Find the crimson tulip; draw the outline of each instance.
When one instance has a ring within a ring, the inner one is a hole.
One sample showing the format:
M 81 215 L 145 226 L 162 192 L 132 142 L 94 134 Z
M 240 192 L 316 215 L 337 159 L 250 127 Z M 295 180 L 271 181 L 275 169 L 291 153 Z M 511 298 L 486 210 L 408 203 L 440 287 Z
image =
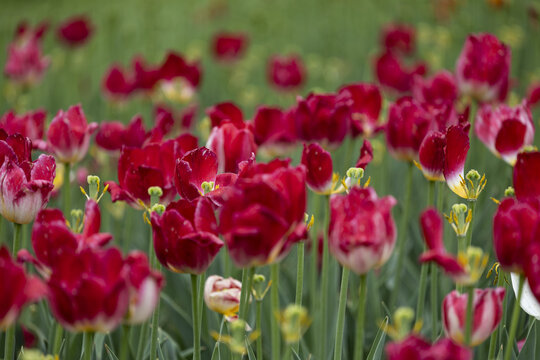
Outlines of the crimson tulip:
M 447 338 L 440 339 L 436 343 L 431 344 L 419 336 L 414 334 L 408 336 L 405 340 L 390 343 L 386 346 L 385 350 L 389 360 L 472 360 L 472 354 L 471 350 L 456 344 Z
M 104 78 L 102 87 L 105 94 L 112 99 L 120 100 L 124 99 L 133 93 L 135 86 L 134 81 L 131 76 L 124 71 L 118 64 L 113 64 L 108 70 Z
M 418 101 L 422 103 L 436 104 L 445 103 L 453 103 L 457 100 L 458 92 L 455 76 L 450 72 L 446 70 L 442 70 L 427 79 L 420 76 L 415 77 L 412 89 L 413 97 Z
M 303 63 L 300 57 L 295 55 L 286 56 L 274 55 L 268 60 L 267 74 L 268 82 L 278 90 L 287 91 L 295 90 L 303 85 L 306 80 L 306 71 Z
M 248 39 L 246 34 L 242 33 L 220 32 L 215 35 L 213 39 L 212 48 L 212 52 L 214 57 L 219 61 L 228 62 L 232 61 L 237 60 L 242 57 L 245 51 L 248 44 Z
M 362 135 L 368 137 L 382 130 L 383 126 L 378 123 L 379 116 L 382 108 L 382 96 L 380 90 L 376 85 L 365 83 L 356 83 L 343 86 L 339 91 L 337 101 L 345 105 L 349 108 L 349 112 L 352 136 L 357 136 Z
M 516 163 L 514 167 L 513 178 L 513 183 L 517 199 L 521 200 L 540 197 L 540 179 L 538 175 L 540 172 L 540 152 L 536 151 L 532 152 L 526 152 L 518 154 Z
M 44 130 L 46 115 L 46 111 L 42 109 L 37 109 L 39 110 L 31 111 L 18 115 L 13 111 L 9 111 L 2 116 L 0 120 L 0 129 L 3 129 L 9 135 L 19 134 L 30 139 L 34 148 L 38 148 L 43 151 L 46 147 L 46 146 L 43 140 Z
M 424 75 L 426 72 L 426 65 L 423 63 L 418 63 L 409 68 L 404 65 L 402 59 L 392 52 L 387 51 L 378 56 L 375 62 L 375 75 L 381 85 L 390 90 L 399 93 L 406 93 L 410 91 L 413 85 L 415 76 L 420 75 Z
M 211 128 L 218 127 L 225 122 L 229 122 L 233 124 L 237 127 L 242 128 L 245 126 L 244 121 L 242 110 L 235 104 L 231 102 L 222 102 L 224 103 L 219 103 L 210 107 L 206 111 L 206 113 L 209 117 L 211 121 Z
M 302 155 L 301 162 L 307 170 L 306 175 L 306 183 L 314 192 L 326 194 L 331 192 L 334 184 L 333 179 L 333 162 L 330 153 L 325 150 L 317 143 L 313 143 L 308 145 L 304 144 L 304 149 Z
M 76 16 L 68 19 L 61 24 L 57 30 L 57 35 L 60 41 L 61 41 L 66 45 L 73 47 L 80 46 L 84 44 L 88 41 L 94 30 L 92 25 L 90 21 L 86 16 L 82 15 L 83 16 Z
M 529 88 L 527 92 L 527 101 L 528 105 L 532 108 L 538 106 L 540 102 L 540 83 L 533 83 Z
M 404 24 L 390 24 L 382 30 L 381 42 L 384 47 L 389 51 L 399 54 L 405 54 L 403 55 L 411 54 L 415 49 L 415 42 L 416 38 L 415 29 L 411 26 Z
M 272 157 L 275 155 L 284 155 L 290 152 L 292 147 L 296 146 L 297 134 L 294 119 L 294 111 L 290 110 L 284 111 L 276 107 L 261 106 L 257 108 L 252 122 L 253 132 L 257 145 L 261 147 L 260 150 L 265 152 Z
M 106 122 L 101 123 L 97 132 L 95 140 L 97 145 L 105 150 L 112 151 L 116 151 L 121 150 L 123 146 L 141 148 L 149 135 L 145 129 L 143 124 L 143 120 L 141 116 L 134 116 L 127 126 L 118 121 Z

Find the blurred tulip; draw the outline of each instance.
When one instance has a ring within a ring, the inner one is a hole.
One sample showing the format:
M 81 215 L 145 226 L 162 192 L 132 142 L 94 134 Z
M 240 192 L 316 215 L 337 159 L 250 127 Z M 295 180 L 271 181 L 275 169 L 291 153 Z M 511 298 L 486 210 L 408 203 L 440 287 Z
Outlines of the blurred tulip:
M 238 128 L 242 128 L 245 126 L 243 116 L 242 110 L 235 104 L 231 102 L 223 102 L 212 106 L 207 109 L 206 113 L 209 117 L 211 121 L 211 126 L 212 128 L 221 126 L 224 122 L 229 122 L 233 124 Z
M 25 137 L 29 138 L 32 142 L 33 147 L 45 151 L 46 145 L 43 139 L 46 115 L 46 111 L 42 109 L 39 109 L 34 111 L 30 111 L 20 115 L 17 115 L 13 110 L 6 113 L 0 118 L 0 129 L 3 129 L 9 135 L 20 134 Z
M 539 105 L 540 103 L 540 82 L 539 82 L 532 84 L 529 88 L 527 94 L 527 103 L 529 107 L 533 108 Z
M 433 344 L 431 344 L 419 336 L 414 334 L 409 336 L 404 340 L 390 343 L 386 346 L 385 350 L 389 360 L 472 360 L 472 352 L 468 349 L 459 345 L 457 345 L 448 338 L 444 338 Z
M 299 56 L 293 55 L 287 56 L 273 55 L 268 62 L 267 72 L 268 82 L 278 90 L 287 91 L 295 90 L 300 87 L 305 83 L 306 73 L 303 62 Z
M 418 63 L 409 68 L 405 66 L 400 58 L 391 52 L 387 51 L 378 56 L 375 61 L 375 75 L 379 82 L 382 86 L 398 93 L 406 93 L 411 91 L 415 76 L 420 75 L 424 75 L 426 72 L 426 65 L 423 63 Z
M 365 274 L 372 269 L 381 267 L 389 258 L 396 242 L 396 227 L 391 212 L 392 207 L 396 204 L 396 200 L 390 195 L 379 199 L 374 189 L 370 187 L 366 188 L 351 187 L 348 195 L 334 195 L 330 201 L 330 221 L 328 237 L 330 251 L 336 258 L 341 265 L 350 269 L 359 276 Z
M 241 282 L 231 277 L 226 278 L 216 275 L 212 275 L 207 278 L 204 289 L 204 300 L 208 308 L 214 311 L 229 317 L 235 317 L 239 309 L 242 284 Z
M 428 78 L 424 78 L 420 76 L 415 76 L 412 91 L 414 99 L 422 103 L 436 104 L 445 103 L 454 103 L 457 99 L 458 95 L 458 91 L 455 78 L 453 74 L 445 69 Z
M 349 109 L 350 122 L 352 135 L 355 137 L 361 135 L 369 137 L 385 128 L 380 124 L 378 124 L 379 117 L 382 107 L 382 96 L 380 90 L 376 85 L 365 83 L 355 83 L 349 85 L 343 86 L 339 91 L 337 99 L 338 103 L 346 105 Z
M 456 77 L 459 90 L 461 94 L 473 97 L 480 102 L 504 101 L 507 96 L 509 88 L 509 77 L 511 56 L 511 52 L 509 48 L 497 39 L 494 35 L 486 33 L 481 33 L 474 35 L 469 35 L 466 40 L 456 65 Z
M 217 224 L 211 202 L 202 196 L 192 201 L 181 200 L 169 204 L 162 215 L 152 211 L 151 219 L 153 234 L 154 248 L 158 259 L 165 267 L 174 272 L 195 274 L 199 275 L 206 271 L 223 245 L 222 241 L 218 237 Z
M 516 163 L 514 167 L 513 176 L 513 183 L 517 199 L 521 201 L 522 200 L 540 197 L 540 178 L 538 175 L 540 172 L 540 152 L 535 151 L 533 152 L 526 152 L 518 154 Z
M 306 183 L 314 192 L 324 194 L 330 194 L 334 186 L 333 177 L 333 162 L 330 153 L 325 150 L 317 143 L 313 143 L 309 145 L 304 144 L 304 149 L 302 153 L 301 163 L 306 167 Z
M 133 81 L 129 75 L 118 65 L 114 65 L 109 68 L 104 78 L 103 83 L 103 90 L 107 96 L 113 99 L 120 100 L 124 99 L 130 95 L 135 89 L 135 85 Z
M 243 33 L 239 33 L 221 32 L 214 35 L 212 46 L 212 51 L 213 55 L 217 60 L 225 62 L 229 62 L 240 59 L 243 55 L 245 51 L 248 44 L 248 37 Z
M 297 134 L 294 119 L 294 111 L 284 111 L 277 107 L 261 106 L 256 109 L 252 124 L 255 140 L 261 151 L 265 151 L 270 157 L 285 155 L 289 153 L 292 147 L 296 146 Z
M 388 24 L 382 31 L 381 42 L 384 47 L 389 51 L 399 54 L 407 55 L 412 53 L 415 49 L 415 36 L 416 38 L 415 30 L 412 26 L 405 24 Z
M 501 287 L 500 288 L 474 289 L 473 312 L 473 318 L 471 338 L 471 346 L 475 346 L 479 345 L 486 340 L 497 327 L 502 317 L 502 305 L 505 294 L 505 289 Z M 454 290 L 445 297 L 443 301 L 442 313 L 444 329 L 447 336 L 453 340 L 457 344 L 464 345 L 464 340 L 467 304 L 468 294 L 461 294 Z
M 120 122 L 119 121 L 105 122 L 100 123 L 98 131 L 97 131 L 95 140 L 97 145 L 105 150 L 112 151 L 116 151 L 121 150 L 123 146 L 139 148 L 142 147 L 149 134 L 145 130 L 142 117 L 137 115 L 133 117 L 127 126 Z
M 90 21 L 85 15 L 72 17 L 66 20 L 61 24 L 59 26 L 57 30 L 57 35 L 60 41 L 62 41 L 66 45 L 73 47 L 80 46 L 86 43 L 92 34 L 94 29 Z

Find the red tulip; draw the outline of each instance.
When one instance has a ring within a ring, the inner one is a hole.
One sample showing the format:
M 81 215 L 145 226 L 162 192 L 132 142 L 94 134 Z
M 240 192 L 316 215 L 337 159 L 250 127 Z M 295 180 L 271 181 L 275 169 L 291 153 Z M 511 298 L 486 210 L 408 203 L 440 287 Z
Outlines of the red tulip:
M 182 200 L 169 204 L 162 216 L 153 211 L 151 218 L 154 246 L 158 260 L 171 271 L 182 273 L 201 274 L 206 271 L 223 245 L 222 241 L 218 238 L 217 225 L 212 205 L 210 201 L 202 196 L 192 201 Z
M 391 195 L 380 199 L 373 188 L 361 188 L 354 186 L 347 195 L 334 195 L 330 201 L 330 223 L 328 237 L 330 251 L 342 266 L 349 268 L 358 275 L 365 274 L 372 269 L 381 267 L 389 258 L 396 242 L 396 227 L 390 211 L 397 202 Z
M 279 90 L 287 91 L 294 90 L 300 87 L 304 84 L 306 76 L 306 71 L 300 57 L 294 55 L 288 56 L 280 56 L 276 55 L 271 57 L 268 63 L 267 73 L 268 81 L 270 84 Z
M 379 88 L 375 85 L 364 83 L 354 83 L 356 84 L 346 85 L 339 90 L 337 101 L 345 105 L 349 108 L 350 114 L 351 131 L 353 136 L 363 135 L 368 137 L 384 129 L 378 122 L 380 113 L 382 108 L 382 97 Z
M 330 153 L 325 150 L 317 143 L 313 143 L 309 145 L 304 144 L 304 150 L 303 150 L 301 162 L 307 170 L 306 175 L 306 183 L 315 193 L 329 194 L 332 190 L 334 184 L 333 181 L 333 165 Z
M 57 35 L 60 40 L 65 44 L 72 47 L 78 46 L 82 45 L 87 42 L 89 38 L 93 32 L 93 27 L 90 21 L 87 17 L 83 15 L 84 16 L 78 16 L 68 19 L 60 25 L 57 31 Z
M 26 275 L 23 267 L 13 261 L 6 247 L 0 247 L 0 290 L 3 295 L 0 304 L 0 330 L 4 331 L 14 323 L 19 315 L 23 307 L 28 303 L 37 301 L 46 294 L 46 288 L 42 282 L 36 277 Z
M 150 268 L 146 254 L 140 251 L 131 251 L 125 261 L 129 271 L 127 278 L 130 297 L 128 311 L 126 317 L 126 322 L 131 325 L 141 324 L 151 316 L 159 300 L 160 292 L 163 285 L 163 276 L 158 272 L 154 271 Z
M 98 123 L 92 123 L 88 124 L 85 116 L 80 104 L 75 106 L 72 106 L 65 112 L 61 109 L 54 118 L 49 126 L 47 133 L 47 139 L 50 150 L 57 158 L 60 162 L 67 163 L 75 163 L 81 161 L 86 154 L 89 146 L 91 134 L 97 129 Z
M 166 82 L 170 82 L 178 78 L 182 78 L 186 80 L 191 87 L 195 88 L 199 86 L 201 80 L 202 72 L 199 63 L 196 62 L 190 63 L 184 59 L 182 55 L 174 52 L 168 52 L 164 61 L 159 69 L 159 79 Z
M 362 146 L 360 150 L 360 154 L 355 165 L 356 168 L 360 168 L 365 169 L 369 163 L 373 160 L 373 148 L 369 140 L 365 139 Z
M 458 95 L 458 91 L 454 75 L 448 71 L 444 70 L 438 72 L 429 78 L 424 78 L 420 76 L 415 77 L 412 89 L 413 97 L 418 101 L 422 103 L 436 104 L 445 103 L 454 103 L 457 99 Z
M 486 340 L 497 327 L 502 317 L 502 305 L 505 294 L 505 289 L 501 287 L 500 288 L 474 289 L 473 310 L 473 318 L 471 338 L 471 346 L 477 346 Z M 461 294 L 454 290 L 445 297 L 443 301 L 442 313 L 444 329 L 447 336 L 451 338 L 457 344 L 464 345 L 465 339 L 465 329 L 468 294 Z
M 391 51 L 397 54 L 402 54 L 406 55 L 414 52 L 415 48 L 415 29 L 411 26 L 404 24 L 390 24 L 383 29 L 382 34 L 381 41 L 382 45 L 387 49 L 385 50 Z
M 175 110 L 162 104 L 154 107 L 154 114 L 157 128 L 161 128 L 166 134 L 172 132 L 176 134 L 189 131 L 192 126 L 195 119 L 195 116 L 198 110 L 198 105 L 195 103 L 185 107 L 179 112 L 173 111 Z
M 522 200 L 540 197 L 540 178 L 538 175 L 540 172 L 540 152 L 537 151 L 533 152 L 527 152 L 518 154 L 516 163 L 514 167 L 513 176 L 513 183 L 517 199 Z
M 236 60 L 242 57 L 248 44 L 248 39 L 246 35 L 242 33 L 234 33 L 222 32 L 215 35 L 213 39 L 212 50 L 214 57 L 218 60 L 226 62 Z
M 518 153 L 522 151 L 525 147 L 533 143 L 535 129 L 531 113 L 525 100 L 521 105 L 512 108 L 504 104 L 495 106 L 489 105 L 483 105 L 477 113 L 475 124 L 475 132 L 480 140 L 489 148 L 491 152 L 500 157 L 512 165 L 515 163 Z
M 162 143 L 153 143 L 140 148 L 124 147 L 121 152 L 118 164 L 118 184 L 112 181 L 108 182 L 109 188 L 113 202 L 118 201 L 125 201 L 133 207 L 140 208 L 139 200 L 143 201 L 147 206 L 150 205 L 150 196 L 148 192 L 149 187 L 159 186 L 164 193 L 159 202 L 166 204 L 174 199 L 176 192 L 174 185 L 174 175 L 176 159 L 180 158 L 187 152 L 197 147 L 197 138 L 190 134 L 184 134 L 175 139 L 168 140 Z
M 456 77 L 459 90 L 462 94 L 474 97 L 481 102 L 504 101 L 507 95 L 509 86 L 509 77 L 511 53 L 509 48 L 501 42 L 492 34 L 484 33 L 483 34 L 469 35 L 466 40 L 463 48 L 456 65 Z
M 433 344 L 431 344 L 422 338 L 416 335 L 410 335 L 402 341 L 390 343 L 387 345 L 385 350 L 389 360 L 472 360 L 472 354 L 470 350 L 464 347 L 457 345 L 447 338 L 442 339 Z
M 423 63 L 418 63 L 410 68 L 406 68 L 399 57 L 392 53 L 387 51 L 378 57 L 375 62 L 375 74 L 379 82 L 382 86 L 399 93 L 406 93 L 410 91 L 413 85 L 414 79 L 416 75 L 424 75 L 426 72 L 426 65 Z
M 95 139 L 98 146 L 109 151 L 116 151 L 121 150 L 123 146 L 141 148 L 149 135 L 144 128 L 142 116 L 134 116 L 127 126 L 118 121 L 106 122 L 102 122 L 99 126 Z
M 111 248 L 104 250 L 87 248 L 70 256 L 61 256 L 53 268 L 48 283 L 48 297 L 52 313 L 62 326 L 73 332 L 91 331 L 98 332 L 110 332 L 119 325 L 127 312 L 129 304 L 129 289 L 127 279 L 129 269 L 125 265 L 125 261 L 117 248 Z
M 284 111 L 279 108 L 275 107 L 260 106 L 257 109 L 252 122 L 254 136 L 256 143 L 264 149 L 272 158 L 274 154 L 280 155 L 284 155 L 288 153 L 295 144 L 297 137 L 293 111 Z
M 46 146 L 42 139 L 43 139 L 46 114 L 46 111 L 42 109 L 34 110 L 20 115 L 17 115 L 14 111 L 10 111 L 4 114 L 0 120 L 0 128 L 7 132 L 8 135 L 21 134 L 21 135 L 30 139 L 34 148 L 38 148 L 44 150 Z
M 402 97 L 390 106 L 387 125 L 386 126 L 386 139 L 389 150 L 396 158 L 408 161 L 411 161 L 417 158 L 419 149 L 421 144 L 429 130 L 433 127 L 431 114 L 427 111 L 417 102 L 409 97 Z
M 306 229 L 303 221 L 306 204 L 305 173 L 303 167 L 289 167 L 289 161 L 275 160 L 267 164 L 261 164 L 251 161 L 244 163 L 237 181 L 224 195 L 224 202 L 220 214 L 220 229 L 234 263 L 240 267 L 260 266 L 281 260 L 290 250 L 293 244 L 305 237 Z
M 242 128 L 245 126 L 243 116 L 242 110 L 238 106 L 231 102 L 223 102 L 210 107 L 206 111 L 206 113 L 209 117 L 211 121 L 211 128 L 218 127 L 224 123 L 229 122 L 233 124 L 238 128 Z
M 530 108 L 537 107 L 540 102 L 540 83 L 535 83 L 530 86 L 527 93 L 527 102 Z
M 133 80 L 127 75 L 121 67 L 117 65 L 113 65 L 108 71 L 104 78 L 103 83 L 103 89 L 106 95 L 114 99 L 120 100 L 125 98 L 129 96 L 135 89 L 135 84 Z
M 299 98 L 296 105 L 295 118 L 296 126 L 299 138 L 307 142 L 316 141 L 322 143 L 326 146 L 338 146 L 344 139 L 350 128 L 349 121 L 349 111 L 346 106 L 338 102 L 336 94 L 315 94 L 311 93 L 306 99 Z
M 20 224 L 26 224 L 31 222 L 39 211 L 48 203 L 53 186 L 56 164 L 52 156 L 40 155 L 36 161 L 31 162 L 31 141 L 18 134 L 9 136 L 4 131 L 0 130 L 0 213 L 9 221 Z

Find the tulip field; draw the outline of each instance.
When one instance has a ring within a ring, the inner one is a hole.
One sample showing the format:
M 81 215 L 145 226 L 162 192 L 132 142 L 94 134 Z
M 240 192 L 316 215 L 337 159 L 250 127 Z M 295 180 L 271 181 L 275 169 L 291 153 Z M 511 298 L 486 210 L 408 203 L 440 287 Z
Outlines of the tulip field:
M 477 360 L 540 360 L 540 152 L 537 132 L 540 116 L 540 2 L 531 0 L 382 0 L 378 1 L 322 0 L 76 1 L 4 0 L 0 6 L 0 292 L 0 359 L 41 360 Z

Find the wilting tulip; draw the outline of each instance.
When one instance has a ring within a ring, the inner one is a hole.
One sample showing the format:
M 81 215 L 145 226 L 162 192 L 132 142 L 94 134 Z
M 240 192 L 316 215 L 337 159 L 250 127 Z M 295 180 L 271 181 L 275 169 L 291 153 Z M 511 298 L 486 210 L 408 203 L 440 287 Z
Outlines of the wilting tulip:
M 338 102 L 338 97 L 334 94 L 318 94 L 310 93 L 306 99 L 298 98 L 295 113 L 295 120 L 298 137 L 307 142 L 316 141 L 328 146 L 338 146 L 344 139 L 350 128 L 348 107 L 343 104 Z
M 218 238 L 217 225 L 212 205 L 210 201 L 203 196 L 191 201 L 185 200 L 179 200 L 168 205 L 164 213 L 160 215 L 156 212 L 152 213 L 151 218 L 154 246 L 158 260 L 171 271 L 182 273 L 201 274 L 208 268 L 223 245 L 222 241 Z
M 378 123 L 379 117 L 382 107 L 382 98 L 380 90 L 376 85 L 365 83 L 355 83 L 343 87 L 339 90 L 337 102 L 345 105 L 349 108 L 349 112 L 352 136 L 362 135 L 368 137 L 382 130 L 383 126 Z
M 118 201 L 125 201 L 133 207 L 140 208 L 139 200 L 143 201 L 147 206 L 150 205 L 150 196 L 148 192 L 149 187 L 159 186 L 163 192 L 160 202 L 166 204 L 172 200 L 176 194 L 176 190 L 174 186 L 174 179 L 175 163 L 176 159 L 180 158 L 187 152 L 197 147 L 197 138 L 189 134 L 184 134 L 175 139 L 168 140 L 160 144 L 156 143 L 150 144 L 140 148 L 123 147 L 118 164 L 118 184 L 112 181 L 108 182 L 109 188 L 113 202 Z
M 415 77 L 412 89 L 414 99 L 422 103 L 436 104 L 445 103 L 454 103 L 458 96 L 458 91 L 454 75 L 448 71 L 444 70 L 435 74 L 429 78 L 424 78 L 420 76 Z
M 95 139 L 98 146 L 109 151 L 116 151 L 121 150 L 123 146 L 141 148 L 149 135 L 144 128 L 142 116 L 134 116 L 127 126 L 118 121 L 106 122 L 102 122 L 99 126 Z
M 242 57 L 248 44 L 248 39 L 246 35 L 242 33 L 234 33 L 222 32 L 215 35 L 213 39 L 212 48 L 212 52 L 214 56 L 217 60 L 227 62 L 236 60 Z
M 330 199 L 330 221 L 328 241 L 330 251 L 343 266 L 349 268 L 357 274 L 362 275 L 374 268 L 380 268 L 389 258 L 395 245 L 396 235 L 396 227 L 391 212 L 392 207 L 396 204 L 396 200 L 390 195 L 380 199 L 373 188 L 361 188 L 354 186 L 346 196 L 336 195 Z
M 386 139 L 390 152 L 397 158 L 402 160 L 411 161 L 417 158 L 420 147 L 424 138 L 432 126 L 432 116 L 417 102 L 409 97 L 403 97 L 391 105 L 389 110 L 388 121 L 386 127 Z
M 0 247 L 0 290 L 2 293 L 2 300 L 0 303 L 0 331 L 4 331 L 15 322 L 20 313 L 22 308 L 27 304 L 38 300 L 46 294 L 46 286 L 36 277 L 26 275 L 22 266 L 13 261 L 6 247 Z
M 204 300 L 208 308 L 214 311 L 229 317 L 235 317 L 239 309 L 242 284 L 241 282 L 231 277 L 225 278 L 217 275 L 213 275 L 207 278 L 204 289 Z
M 304 144 L 304 149 L 302 155 L 301 163 L 307 168 L 306 177 L 306 183 L 314 192 L 324 194 L 329 194 L 332 190 L 334 184 L 333 179 L 333 162 L 330 153 L 325 150 L 317 143 L 313 143 L 309 145 Z
M 89 19 L 85 16 L 76 16 L 68 19 L 60 25 L 57 31 L 57 35 L 60 41 L 69 46 L 73 47 L 80 46 L 87 42 L 89 38 L 93 32 L 93 27 Z
M 513 174 L 513 183 L 517 199 L 521 200 L 540 197 L 540 178 L 538 175 L 540 172 L 540 152 L 537 151 L 533 152 L 525 152 L 518 155 Z
M 53 186 L 53 182 L 55 175 L 56 164 L 52 156 L 40 155 L 36 161 L 31 162 L 31 140 L 20 135 L 14 135 L 8 136 L 4 131 L 0 129 L 0 212 L 7 220 L 19 224 L 26 224 L 31 222 L 39 211 L 48 203 Z
M 415 76 L 420 75 L 424 75 L 426 72 L 426 65 L 422 63 L 415 64 L 414 67 L 406 68 L 401 59 L 391 52 L 387 51 L 378 57 L 375 62 L 375 74 L 380 84 L 384 87 L 399 93 L 406 93 L 410 91 L 413 85 Z
M 253 132 L 257 145 L 260 146 L 260 150 L 265 152 L 271 157 L 288 154 L 296 144 L 297 137 L 297 133 L 294 120 L 294 110 L 284 111 L 276 107 L 260 106 L 257 109 L 252 122 Z
M 306 203 L 305 172 L 303 167 L 289 167 L 289 161 L 275 160 L 267 164 L 258 164 L 251 161 L 244 164 L 237 181 L 224 195 L 224 202 L 220 214 L 220 229 L 229 251 L 231 258 L 238 267 L 260 266 L 278 261 L 286 255 L 294 244 L 306 236 L 306 229 L 304 223 L 304 215 Z
M 128 279 L 128 283 L 130 298 L 128 310 L 126 318 L 126 322 L 131 325 L 141 324 L 151 316 L 159 300 L 160 292 L 163 285 L 163 276 L 158 272 L 154 271 L 150 268 L 146 254 L 139 251 L 133 251 L 127 255 L 125 262 L 129 270 Z
M 490 150 L 494 154 L 502 158 L 511 165 L 515 163 L 518 153 L 533 143 L 535 129 L 531 113 L 525 100 L 522 104 L 513 108 L 503 104 L 494 106 L 486 104 L 481 107 L 477 114 L 475 124 L 475 132 L 478 137 Z
M 242 110 L 235 104 L 231 102 L 222 102 L 224 103 L 219 103 L 210 107 L 206 110 L 206 113 L 209 117 L 211 121 L 211 126 L 212 128 L 221 126 L 224 122 L 229 122 L 233 124 L 238 128 L 242 128 L 245 126 L 243 116 Z
M 55 317 L 66 329 L 76 332 L 88 331 L 97 332 L 107 332 L 111 331 L 120 324 L 125 315 L 129 305 L 129 289 L 127 280 L 128 270 L 119 250 L 115 248 L 110 248 L 106 250 L 87 248 L 70 256 L 61 256 L 55 265 L 48 281 L 48 297 L 52 312 Z
M 442 339 L 433 344 L 431 344 L 417 335 L 410 335 L 402 341 L 394 342 L 387 344 L 385 350 L 389 360 L 472 360 L 472 354 L 470 350 L 466 348 L 456 344 L 447 338 Z
M 511 55 L 510 49 L 491 34 L 483 33 L 484 34 L 469 35 L 466 40 L 456 65 L 456 76 L 458 87 L 461 93 L 465 95 L 471 96 L 481 102 L 504 101 L 507 95 L 509 86 L 509 78 Z
M 65 112 L 61 109 L 54 118 L 49 126 L 47 133 L 47 140 L 50 150 L 57 158 L 60 162 L 73 164 L 83 159 L 87 152 L 89 145 L 91 135 L 98 127 L 98 123 L 92 123 L 88 124 L 85 116 L 80 104 L 71 107 Z
M 502 305 L 505 294 L 505 289 L 501 287 L 500 288 L 474 289 L 473 310 L 473 315 L 471 337 L 471 346 L 477 346 L 486 340 L 497 327 L 502 317 Z M 443 301 L 442 311 L 443 323 L 446 335 L 458 344 L 464 345 L 465 339 L 465 327 L 468 295 L 460 293 L 454 290 L 445 297 Z
M 302 60 L 297 56 L 277 56 L 277 55 L 270 58 L 268 65 L 267 72 L 268 82 L 279 90 L 287 91 L 294 90 L 302 86 L 305 81 L 306 73 Z
M 414 52 L 415 48 L 415 29 L 411 26 L 404 24 L 390 24 L 382 30 L 381 42 L 384 47 L 388 50 L 398 54 L 402 54 L 406 55 Z
M 38 148 L 44 150 L 46 145 L 43 141 L 44 130 L 46 114 L 46 110 L 40 109 L 34 111 L 30 111 L 21 115 L 17 115 L 14 111 L 10 111 L 4 114 L 0 120 L 0 129 L 3 129 L 9 135 L 19 134 L 30 139 L 34 148 Z

